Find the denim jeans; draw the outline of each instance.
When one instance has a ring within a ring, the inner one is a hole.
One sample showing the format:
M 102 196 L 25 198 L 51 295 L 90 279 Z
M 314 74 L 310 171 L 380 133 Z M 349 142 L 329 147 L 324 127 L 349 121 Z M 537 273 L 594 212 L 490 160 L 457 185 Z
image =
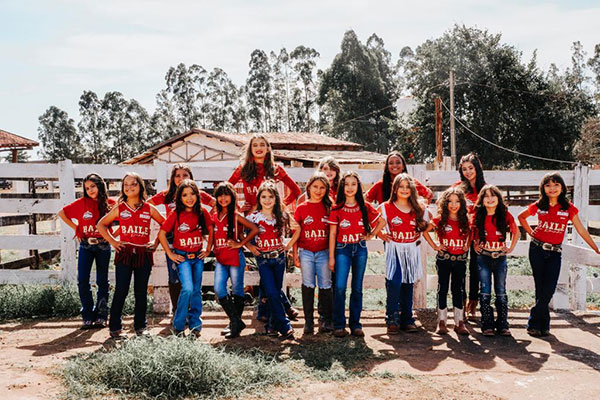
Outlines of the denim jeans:
M 263 287 L 262 282 L 259 282 L 259 292 L 258 294 L 259 300 L 257 308 L 257 319 L 261 319 L 261 317 L 265 316 L 270 319 L 269 310 L 267 304 L 267 297 L 265 289 Z M 282 289 L 280 293 L 281 300 L 286 311 L 291 308 L 291 304 L 285 292 Z
M 216 261 L 215 272 L 214 287 L 217 298 L 220 299 L 228 295 L 227 280 L 231 278 L 232 293 L 237 296 L 244 297 L 244 282 L 245 258 L 241 249 L 239 252 L 239 266 L 232 266 L 224 265 Z
M 481 322 L 482 330 L 491 329 L 495 328 L 499 330 L 504 329 L 508 329 L 508 318 L 507 320 L 508 307 L 506 287 L 507 264 L 506 255 L 495 259 L 491 257 L 483 255 L 478 255 L 478 261 L 480 284 L 480 310 L 482 315 Z M 495 303 L 497 310 L 497 317 L 494 324 L 494 311 L 491 305 L 492 276 L 496 300 Z
M 534 306 L 531 310 L 527 325 L 528 329 L 535 329 L 545 331 L 550 331 L 550 322 L 549 303 L 555 291 L 560 273 L 562 256 L 560 252 L 546 251 L 540 246 L 535 245 L 531 242 L 529 250 L 529 258 L 533 273 L 535 288 L 535 296 L 536 302 Z
M 176 313 L 173 318 L 173 329 L 180 331 L 185 330 L 187 320 L 189 325 L 190 331 L 195 330 L 201 331 L 202 323 L 201 317 L 202 311 L 202 275 L 204 267 L 204 260 L 197 258 L 191 259 L 187 259 L 177 265 L 178 276 L 182 286 L 177 305 Z M 186 252 L 175 249 L 174 252 L 185 257 Z
M 479 300 L 479 274 L 478 259 L 478 255 L 475 251 L 473 243 L 470 248 L 469 261 L 469 287 L 468 300 Z M 466 290 L 463 290 L 463 295 L 466 299 Z M 463 281 L 463 289 L 465 285 Z
M 132 276 L 134 277 L 134 295 L 135 299 L 134 314 L 134 328 L 136 331 L 146 328 L 147 324 L 146 319 L 148 283 L 152 268 L 150 264 L 143 265 L 142 267 L 136 268 L 120 264 L 115 264 L 115 290 L 110 311 L 110 315 L 109 328 L 111 332 L 122 330 L 122 312 L 127 294 L 128 294 Z
M 283 252 L 279 257 L 270 259 L 260 257 L 256 257 L 258 266 L 261 284 L 267 299 L 266 303 L 270 317 L 268 326 L 283 334 L 287 333 L 291 328 L 290 323 L 285 313 L 285 309 L 281 295 L 284 275 L 286 266 L 286 257 Z
M 106 320 L 108 317 L 108 308 L 109 286 L 108 272 L 111 253 L 111 246 L 107 243 L 103 243 L 92 245 L 85 243 L 81 243 L 79 248 L 78 267 L 78 291 L 82 306 L 81 313 L 84 321 L 94 321 L 99 318 Z M 96 265 L 96 283 L 98 287 L 96 305 L 94 305 L 90 282 L 91 270 L 95 259 Z
M 465 279 L 466 267 L 466 262 L 458 260 L 453 261 L 449 260 L 444 260 L 436 259 L 436 266 L 438 277 L 437 300 L 438 308 L 442 310 L 447 308 L 447 296 L 449 287 L 451 281 L 452 302 L 454 308 L 463 309 L 463 288 Z
M 387 325 L 392 325 L 405 327 L 415 322 L 412 316 L 413 295 L 414 283 L 402 283 L 402 268 L 398 265 L 391 280 L 386 279 L 386 321 Z
M 333 319 L 334 329 L 344 329 L 346 325 L 345 310 L 345 302 L 348 277 L 352 270 L 351 291 L 349 309 L 349 326 L 351 330 L 362 328 L 360 321 L 362 306 L 362 288 L 368 254 L 367 246 L 365 241 L 350 244 L 336 243 L 335 258 L 334 310 Z
M 319 289 L 330 289 L 332 284 L 331 276 L 331 272 L 328 267 L 329 254 L 329 250 L 323 250 L 318 252 L 314 252 L 300 248 L 299 253 L 300 262 L 301 266 L 302 282 L 303 285 L 310 288 L 314 288 L 318 285 Z M 317 279 L 315 280 L 315 275 Z

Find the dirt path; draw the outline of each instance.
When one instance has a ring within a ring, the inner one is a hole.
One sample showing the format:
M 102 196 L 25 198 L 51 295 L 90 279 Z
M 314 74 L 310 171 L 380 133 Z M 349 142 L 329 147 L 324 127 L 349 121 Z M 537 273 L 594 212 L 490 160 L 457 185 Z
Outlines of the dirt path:
M 334 399 L 409 398 L 414 399 L 441 398 L 479 399 L 484 398 L 532 399 L 595 398 L 600 397 L 600 313 L 592 312 L 583 315 L 553 314 L 552 336 L 543 339 L 529 337 L 525 331 L 527 313 L 513 310 L 510 314 L 513 338 L 498 337 L 486 338 L 476 332 L 467 338 L 459 337 L 453 333 L 443 337 L 432 333 L 435 323 L 432 313 L 421 313 L 419 317 L 425 327 L 420 332 L 412 334 L 404 333 L 391 337 L 386 334 L 382 312 L 364 312 L 363 321 L 366 334 L 365 344 L 375 352 L 388 356 L 386 361 L 378 361 L 369 366 L 372 372 L 390 372 L 396 377 L 389 379 L 365 378 L 341 382 L 310 383 L 279 390 L 271 395 L 280 398 Z M 92 352 L 110 344 L 107 330 L 79 331 L 79 319 L 18 322 L 0 324 L 0 399 L 30 399 L 57 398 L 64 389 L 59 379 L 53 375 L 70 356 L 83 352 Z M 341 340 L 321 335 L 284 342 L 252 334 L 263 326 L 254 321 L 242 338 L 235 341 L 236 345 L 284 352 L 304 341 Z M 218 333 L 226 324 L 221 312 L 207 312 L 204 316 L 203 342 L 218 343 L 224 340 Z M 153 334 L 168 333 L 169 318 L 150 319 Z M 302 328 L 302 321 L 293 324 L 299 333 Z M 245 320 L 250 321 L 251 313 L 246 311 Z

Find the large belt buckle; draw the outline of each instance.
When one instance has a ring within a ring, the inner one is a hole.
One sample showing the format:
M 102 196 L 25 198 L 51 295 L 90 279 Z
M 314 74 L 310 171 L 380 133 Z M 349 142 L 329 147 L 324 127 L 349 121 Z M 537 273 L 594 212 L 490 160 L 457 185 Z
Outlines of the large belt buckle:
M 196 257 L 196 253 L 186 253 L 186 258 L 189 259 L 195 259 Z
M 99 244 L 99 240 L 100 239 L 91 237 L 87 239 L 87 243 L 91 245 L 95 245 Z
M 273 251 L 268 252 L 268 258 L 277 258 L 279 255 L 279 251 L 275 250 L 271 250 Z
M 450 259 L 451 261 L 455 261 L 457 260 L 457 256 L 456 255 L 452 255 L 451 257 L 450 255 Z
M 491 252 L 491 257 L 494 259 L 500 258 L 502 256 L 502 252 Z
M 548 243 L 543 243 L 542 245 L 542 249 L 548 251 L 552 251 L 554 250 L 554 246 L 552 244 Z

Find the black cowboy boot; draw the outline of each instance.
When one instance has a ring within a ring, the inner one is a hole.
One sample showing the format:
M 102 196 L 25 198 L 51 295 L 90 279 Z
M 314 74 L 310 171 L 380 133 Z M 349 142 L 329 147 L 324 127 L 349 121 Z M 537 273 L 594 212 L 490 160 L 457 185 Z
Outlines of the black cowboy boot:
M 312 334 L 314 331 L 314 299 L 315 287 L 311 288 L 304 285 L 302 285 L 302 296 L 304 315 L 305 322 L 304 327 L 304 334 Z

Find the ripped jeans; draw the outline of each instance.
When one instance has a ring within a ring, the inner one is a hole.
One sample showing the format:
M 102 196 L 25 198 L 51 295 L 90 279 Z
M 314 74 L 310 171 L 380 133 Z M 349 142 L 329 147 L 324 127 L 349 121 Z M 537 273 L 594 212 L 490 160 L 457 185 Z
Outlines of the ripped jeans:
M 481 324 L 482 330 L 493 329 L 501 330 L 509 328 L 508 319 L 508 304 L 506 290 L 507 264 L 506 255 L 495 259 L 491 257 L 483 255 L 477 255 L 480 283 L 480 300 Z M 492 276 L 495 295 L 495 304 L 497 311 L 497 316 L 494 322 L 494 311 L 491 302 Z

